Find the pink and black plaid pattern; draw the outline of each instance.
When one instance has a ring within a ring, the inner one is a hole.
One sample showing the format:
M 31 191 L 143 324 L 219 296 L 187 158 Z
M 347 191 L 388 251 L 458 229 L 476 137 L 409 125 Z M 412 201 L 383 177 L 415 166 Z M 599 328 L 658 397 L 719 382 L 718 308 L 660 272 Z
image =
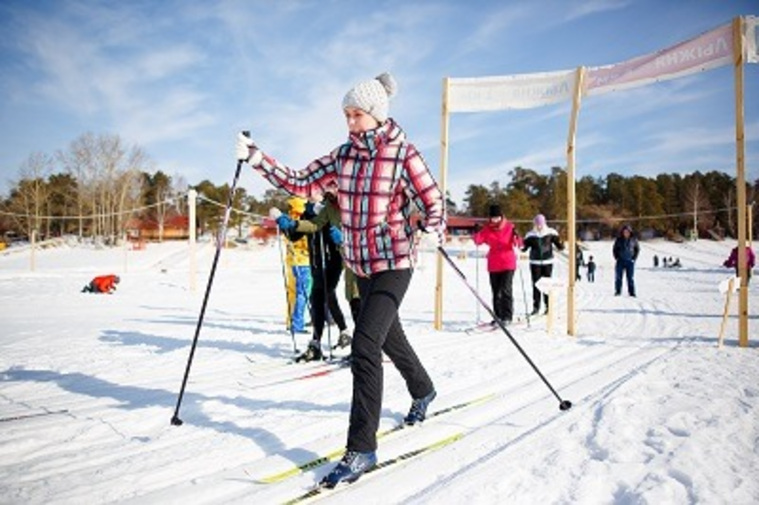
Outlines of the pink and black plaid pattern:
M 413 230 L 410 219 L 412 201 L 422 212 L 424 225 L 429 230 L 444 227 L 442 194 L 423 159 L 414 146 L 405 140 L 405 133 L 391 118 L 382 127 L 360 135 L 351 135 L 349 141 L 335 149 L 328 155 L 313 161 L 302 171 L 293 171 L 265 154 L 260 164 L 254 167 L 272 184 L 293 194 L 306 197 L 321 193 L 331 184 L 337 183 L 344 243 L 343 252 L 347 265 L 359 275 L 366 276 L 385 270 L 412 268 L 415 257 Z

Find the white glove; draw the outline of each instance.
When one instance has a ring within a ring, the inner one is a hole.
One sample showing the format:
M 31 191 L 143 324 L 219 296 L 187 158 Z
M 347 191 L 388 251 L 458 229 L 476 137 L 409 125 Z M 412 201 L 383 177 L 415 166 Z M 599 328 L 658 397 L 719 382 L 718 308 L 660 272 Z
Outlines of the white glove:
M 252 165 L 256 165 L 259 164 L 262 158 L 262 154 L 250 137 L 246 136 L 241 132 L 237 134 L 236 151 L 236 160 L 243 162 L 247 162 Z

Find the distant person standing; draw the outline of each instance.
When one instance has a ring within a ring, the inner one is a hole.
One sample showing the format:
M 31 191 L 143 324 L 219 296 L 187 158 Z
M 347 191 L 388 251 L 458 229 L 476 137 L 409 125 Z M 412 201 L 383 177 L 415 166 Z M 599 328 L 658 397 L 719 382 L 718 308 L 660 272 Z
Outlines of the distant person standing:
M 729 268 L 734 268 L 736 277 L 740 275 L 739 273 L 738 252 L 738 247 L 736 246 L 731 252 L 728 258 L 722 265 Z M 755 265 L 755 255 L 750 246 L 746 246 L 746 258 L 747 262 L 746 275 L 746 285 L 748 285 L 751 277 L 751 272 Z
M 581 280 L 581 275 L 580 270 L 582 266 L 585 266 L 584 257 L 583 252 L 579 244 L 576 244 L 576 280 L 579 281 Z
M 486 244 L 488 246 L 487 263 L 493 300 L 493 308 L 496 317 L 505 324 L 511 324 L 513 317 L 514 308 L 513 297 L 513 279 L 517 264 L 517 256 L 514 249 L 521 245 L 521 240 L 517 233 L 513 223 L 509 221 L 504 217 L 500 206 L 494 204 L 489 207 L 489 219 L 483 228 L 474 234 L 473 239 L 476 245 Z M 497 326 L 497 321 L 493 320 L 492 324 Z
M 596 264 L 592 255 L 590 255 L 587 264 L 587 278 L 589 283 L 594 283 L 595 279 L 595 276 Z
M 537 214 L 533 221 L 534 227 L 526 234 L 522 251 L 525 252 L 529 250 L 529 258 L 531 275 L 533 286 L 533 310 L 531 315 L 537 315 L 540 310 L 542 296 L 546 313 L 548 310 L 548 294 L 542 294 L 536 285 L 542 277 L 552 277 L 553 257 L 553 248 L 564 250 L 557 231 L 546 224 L 546 220 L 544 214 Z
M 626 224 L 622 228 L 613 245 L 613 255 L 616 262 L 615 269 L 615 297 L 621 294 L 623 274 L 626 278 L 628 293 L 630 296 L 635 297 L 636 293 L 634 278 L 634 266 L 639 253 L 639 244 L 637 239 L 633 234 L 631 226 Z

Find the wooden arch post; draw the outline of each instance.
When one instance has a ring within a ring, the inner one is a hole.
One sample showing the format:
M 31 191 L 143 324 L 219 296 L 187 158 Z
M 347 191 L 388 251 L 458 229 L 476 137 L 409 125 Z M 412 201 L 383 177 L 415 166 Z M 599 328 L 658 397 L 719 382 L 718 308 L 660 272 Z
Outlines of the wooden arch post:
M 448 97 L 450 84 L 450 80 L 447 76 L 443 81 L 442 108 L 441 143 L 440 177 L 439 184 L 444 200 L 444 206 L 443 210 L 444 216 L 447 220 L 447 182 L 448 160 L 449 121 Z M 436 276 L 435 299 L 434 327 L 437 331 L 442 329 L 443 293 L 443 258 L 439 251 L 436 256 Z
M 575 286 L 577 274 L 576 253 L 576 207 L 575 186 L 576 182 L 575 171 L 575 146 L 577 123 L 583 90 L 585 71 L 583 66 L 577 68 L 576 74 L 572 110 L 570 120 L 567 144 L 567 232 L 569 255 L 569 269 L 567 289 L 567 334 L 572 336 L 576 334 Z
M 737 257 L 739 268 L 740 283 L 739 294 L 739 346 L 748 348 L 748 299 L 746 237 L 746 211 L 745 156 L 744 105 L 744 22 L 741 17 L 736 17 L 733 21 L 733 50 L 735 94 L 736 148 L 736 171 L 737 199 L 738 253 Z

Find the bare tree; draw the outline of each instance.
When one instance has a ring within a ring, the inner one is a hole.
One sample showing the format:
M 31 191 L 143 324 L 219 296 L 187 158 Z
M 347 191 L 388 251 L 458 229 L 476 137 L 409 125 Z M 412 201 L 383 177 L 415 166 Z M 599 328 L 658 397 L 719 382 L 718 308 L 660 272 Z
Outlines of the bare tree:
M 70 143 L 67 151 L 59 151 L 57 156 L 64 169 L 75 178 L 77 185 L 76 209 L 78 214 L 78 234 L 80 239 L 84 237 L 85 225 L 85 216 L 94 212 L 94 189 L 97 173 L 95 155 L 96 147 L 96 137 L 91 133 L 85 133 Z
M 698 237 L 699 219 L 699 213 L 702 213 L 700 217 L 702 227 L 709 228 L 713 225 L 713 218 L 707 213 L 712 209 L 706 192 L 702 187 L 699 175 L 701 175 L 697 173 L 686 181 L 686 188 L 684 194 L 684 208 L 693 213 L 693 230 L 694 238 Z
M 29 238 L 33 232 L 42 230 L 43 219 L 47 217 L 49 189 L 46 179 L 52 170 L 52 159 L 44 153 L 34 152 L 22 164 L 19 170 L 19 179 L 9 198 L 9 209 L 15 215 L 18 226 L 23 229 Z
M 152 176 L 145 174 L 144 181 L 145 185 L 146 203 L 150 208 L 147 214 L 155 217 L 156 222 L 158 226 L 158 237 L 159 241 L 163 241 L 165 225 L 169 212 L 173 206 L 174 189 L 171 178 L 160 170 Z
M 87 132 L 72 142 L 67 151 L 57 154 L 66 170 L 76 178 L 78 185 L 78 210 L 80 218 L 79 233 L 81 238 L 84 233 L 86 216 L 89 222 L 89 231 L 92 236 L 101 236 L 112 242 L 122 233 L 127 216 L 127 210 L 139 206 L 141 197 L 141 182 L 140 175 L 143 170 L 152 167 L 152 162 L 144 151 L 137 146 L 127 147 L 119 136 L 104 134 L 97 136 Z
M 189 186 L 186 178 L 182 175 L 176 172 L 172 177 L 172 188 L 171 188 L 177 211 L 181 215 L 188 215 L 188 208 L 186 196 Z

